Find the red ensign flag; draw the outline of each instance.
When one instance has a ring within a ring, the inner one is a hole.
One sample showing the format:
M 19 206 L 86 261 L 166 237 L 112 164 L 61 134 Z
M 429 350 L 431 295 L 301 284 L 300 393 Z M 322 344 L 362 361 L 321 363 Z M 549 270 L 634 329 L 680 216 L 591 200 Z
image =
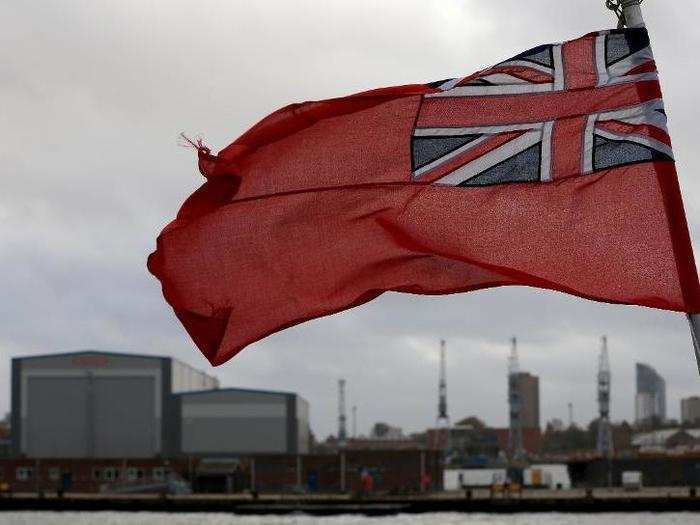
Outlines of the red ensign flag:
M 471 76 L 427 84 L 386 88 L 337 99 L 291 105 L 267 117 L 216 156 L 199 149 L 200 169 L 208 181 L 185 202 L 177 217 L 161 234 L 147 267 L 161 281 L 165 297 L 195 342 L 213 365 L 223 363 L 249 344 L 286 327 L 364 303 L 387 291 L 444 294 L 507 285 L 523 285 L 556 290 L 596 300 L 700 313 L 700 291 L 669 138 L 656 68 L 645 28 L 594 33 L 564 44 L 540 46 Z

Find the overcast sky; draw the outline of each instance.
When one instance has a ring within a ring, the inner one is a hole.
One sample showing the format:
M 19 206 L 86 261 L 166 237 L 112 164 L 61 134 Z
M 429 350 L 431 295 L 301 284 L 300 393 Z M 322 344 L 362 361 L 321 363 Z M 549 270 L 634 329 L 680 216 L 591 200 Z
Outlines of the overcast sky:
M 555 293 L 521 288 L 508 288 L 437 298 L 390 294 L 354 310 L 306 323 L 265 339 L 215 370 L 202 358 L 162 297 L 159 284 L 144 268 L 158 233 L 174 216 L 183 200 L 202 183 L 193 152 L 176 146 L 177 132 L 201 133 L 214 150 L 221 149 L 265 115 L 287 103 L 340 96 L 369 88 L 463 76 L 539 44 L 565 40 L 616 25 L 602 0 L 468 0 L 164 1 L 14 2 L 0 0 L 0 65 L 0 334 L 0 411 L 9 408 L 9 357 L 88 348 L 170 355 L 218 376 L 222 385 L 296 391 L 310 401 L 313 432 L 321 438 L 336 430 L 337 378 L 348 379 L 348 406 L 357 405 L 359 433 L 381 419 L 411 432 L 435 424 L 439 338 L 448 340 L 448 407 L 453 421 L 475 414 L 496 426 L 506 426 L 506 360 L 511 336 L 518 335 L 522 368 L 540 376 L 542 423 L 553 417 L 567 419 L 567 402 L 573 402 L 575 421 L 585 424 L 595 416 L 595 378 L 600 335 L 608 334 L 613 377 L 612 414 L 615 420 L 634 417 L 634 361 L 647 361 L 666 378 L 669 416 L 679 417 L 679 398 L 700 392 L 686 320 L 681 315 L 647 309 L 599 304 Z M 700 149 L 697 145 L 697 63 L 699 2 L 651 0 L 643 5 L 660 72 L 685 202 L 695 244 L 700 240 Z

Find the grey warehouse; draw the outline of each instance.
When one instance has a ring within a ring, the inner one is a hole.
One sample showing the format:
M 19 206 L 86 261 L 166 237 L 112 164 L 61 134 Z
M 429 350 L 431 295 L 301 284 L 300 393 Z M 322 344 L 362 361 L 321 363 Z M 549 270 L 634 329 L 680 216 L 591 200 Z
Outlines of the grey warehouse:
M 218 380 L 173 358 L 89 350 L 12 359 L 12 417 L 11 450 L 14 457 L 43 458 L 145 458 L 189 456 L 220 456 L 258 453 L 305 454 L 309 447 L 309 407 L 307 401 L 294 393 L 219 387 Z

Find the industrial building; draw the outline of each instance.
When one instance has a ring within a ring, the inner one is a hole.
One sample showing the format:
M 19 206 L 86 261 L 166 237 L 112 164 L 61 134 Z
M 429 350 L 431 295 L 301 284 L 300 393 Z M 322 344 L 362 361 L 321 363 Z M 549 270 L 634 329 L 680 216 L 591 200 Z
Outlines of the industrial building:
M 635 420 L 638 425 L 648 423 L 655 421 L 662 422 L 666 420 L 666 388 L 664 379 L 651 366 L 641 363 L 636 363 L 636 386 L 635 409 Z
M 12 457 L 47 458 L 98 459 L 121 458 L 138 459 L 257 453 L 303 453 L 308 451 L 308 403 L 295 394 L 219 388 L 217 379 L 169 357 L 88 351 L 17 358 L 12 360 L 12 416 L 11 435 Z
M 213 456 L 267 453 L 305 454 L 309 452 L 309 406 L 307 401 L 294 393 L 238 389 L 232 388 L 179 393 L 175 395 L 179 442 L 177 447 L 183 455 Z
M 700 424 L 700 397 L 696 396 L 681 399 L 681 424 L 692 425 Z
M 164 492 L 168 481 L 184 480 L 195 492 L 214 493 L 231 493 L 249 490 L 271 493 L 303 491 L 313 493 L 359 492 L 361 488 L 361 474 L 365 469 L 373 475 L 375 491 L 386 493 L 414 493 L 421 490 L 421 481 L 427 473 L 430 480 L 429 490 L 438 490 L 442 488 L 443 463 L 440 451 L 412 450 L 351 450 L 328 454 L 263 454 L 217 460 L 213 458 L 183 457 L 175 459 L 36 459 L 22 458 L 0 459 L 0 479 L 8 483 L 12 491 L 21 493 L 41 491 L 53 492 L 60 488 L 65 491 L 79 493 L 115 493 Z
M 666 450 L 675 450 L 678 452 L 685 452 L 694 450 L 700 452 L 700 429 L 686 429 L 675 427 L 634 434 L 631 440 L 631 447 L 637 451 L 646 452 L 658 452 Z

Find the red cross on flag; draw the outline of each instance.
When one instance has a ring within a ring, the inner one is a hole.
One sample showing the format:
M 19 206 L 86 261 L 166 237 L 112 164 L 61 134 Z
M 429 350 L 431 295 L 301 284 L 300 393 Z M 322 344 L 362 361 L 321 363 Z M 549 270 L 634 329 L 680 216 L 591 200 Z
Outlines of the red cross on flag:
M 700 313 L 700 290 L 677 178 L 656 69 L 645 28 L 598 32 L 564 44 L 540 46 L 474 75 L 427 84 L 380 89 L 342 98 L 290 105 L 268 116 L 214 157 L 206 147 L 199 148 L 200 170 L 208 181 L 184 203 L 176 219 L 163 230 L 147 265 L 161 282 L 165 297 L 197 345 L 213 364 L 223 363 L 249 344 L 283 328 L 365 303 L 387 291 L 421 294 L 446 294 L 506 285 L 522 285 L 555 290 L 591 299 L 693 313 Z

